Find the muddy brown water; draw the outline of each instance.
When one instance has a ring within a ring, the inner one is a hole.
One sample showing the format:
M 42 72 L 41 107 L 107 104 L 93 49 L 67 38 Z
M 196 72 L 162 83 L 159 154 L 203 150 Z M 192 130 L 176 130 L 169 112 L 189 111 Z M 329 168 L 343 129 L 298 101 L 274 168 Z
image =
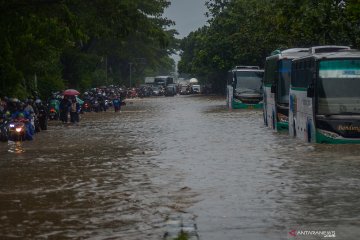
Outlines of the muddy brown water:
M 51 122 L 48 131 L 39 133 L 32 142 L 14 143 L 0 143 L 0 239 L 173 239 L 181 230 L 188 231 L 190 239 L 292 239 L 288 232 L 292 230 L 321 230 L 336 231 L 336 239 L 360 239 L 360 147 L 356 145 L 328 145 L 308 144 L 291 138 L 285 134 L 274 133 L 263 126 L 261 111 L 237 110 L 227 111 L 224 98 L 204 96 L 177 96 L 130 100 L 122 112 L 91 113 L 83 115 L 80 124 L 76 126 Z M 323 239 L 299 236 L 295 239 Z

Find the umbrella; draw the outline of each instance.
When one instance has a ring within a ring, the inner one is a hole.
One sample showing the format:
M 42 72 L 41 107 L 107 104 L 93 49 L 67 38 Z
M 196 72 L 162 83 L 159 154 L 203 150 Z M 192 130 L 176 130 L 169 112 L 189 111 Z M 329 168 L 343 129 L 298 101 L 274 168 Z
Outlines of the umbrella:
M 73 89 L 68 89 L 64 91 L 63 94 L 64 95 L 70 96 L 79 95 L 80 94 L 77 90 Z

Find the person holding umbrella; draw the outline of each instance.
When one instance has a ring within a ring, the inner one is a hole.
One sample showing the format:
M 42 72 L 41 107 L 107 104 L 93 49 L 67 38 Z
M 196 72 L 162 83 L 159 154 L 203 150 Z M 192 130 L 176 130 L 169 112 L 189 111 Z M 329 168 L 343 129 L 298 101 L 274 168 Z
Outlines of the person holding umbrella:
M 63 94 L 64 96 L 60 103 L 60 118 L 63 123 L 67 123 L 68 121 L 68 115 L 71 109 L 72 105 L 72 101 L 70 101 L 69 97 L 73 97 L 75 98 L 75 102 L 76 104 L 76 100 L 75 96 L 80 94 L 77 90 L 73 89 L 68 89 L 63 92 Z
M 70 119 L 71 123 L 75 123 L 79 122 L 79 118 L 80 106 L 79 102 L 78 102 L 76 97 L 74 96 L 71 101 L 70 114 Z

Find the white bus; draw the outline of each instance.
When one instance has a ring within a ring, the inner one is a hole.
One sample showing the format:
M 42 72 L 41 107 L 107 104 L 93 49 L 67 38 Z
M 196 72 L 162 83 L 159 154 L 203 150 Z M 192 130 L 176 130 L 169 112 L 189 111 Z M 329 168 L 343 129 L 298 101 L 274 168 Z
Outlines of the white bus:
M 229 108 L 238 109 L 261 109 L 262 107 L 263 94 L 262 93 L 262 82 L 264 71 L 257 66 L 237 66 L 228 72 L 227 87 L 227 104 Z
M 264 98 L 263 110 L 264 124 L 276 131 L 288 131 L 289 94 L 289 91 L 291 75 L 291 60 L 308 54 L 309 48 L 293 48 L 282 51 L 276 50 L 270 56 L 266 58 L 263 91 L 263 100 Z
M 304 140 L 308 142 L 325 143 L 360 143 L 360 51 L 354 50 L 350 50 L 349 47 L 335 46 L 312 47 L 308 56 L 300 58 L 294 60 L 292 66 L 292 76 L 290 94 L 289 129 L 290 135 Z

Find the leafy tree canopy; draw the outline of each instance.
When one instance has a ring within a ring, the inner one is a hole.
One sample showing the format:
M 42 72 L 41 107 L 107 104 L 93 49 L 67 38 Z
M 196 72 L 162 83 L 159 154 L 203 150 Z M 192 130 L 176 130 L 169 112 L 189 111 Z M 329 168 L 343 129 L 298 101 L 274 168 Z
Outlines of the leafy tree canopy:
M 276 0 L 272 1 L 262 0 L 210 0 L 206 2 L 208 9 L 209 25 L 191 33 L 181 41 L 180 47 L 181 51 L 181 59 L 179 63 L 179 73 L 188 73 L 196 76 L 204 83 L 212 83 L 216 90 L 220 91 L 224 89 L 225 79 L 227 71 L 236 65 L 256 65 L 263 66 L 265 58 L 275 49 L 283 49 L 295 47 L 306 47 L 331 44 L 342 45 L 349 45 L 355 48 L 360 47 L 360 4 L 358 0 L 306 0 L 302 1 L 290 0 Z
M 169 55 L 177 49 L 178 44 L 175 38 L 176 31 L 168 30 L 174 23 L 170 20 L 162 17 L 164 9 L 169 6 L 170 2 L 166 0 L 92 0 L 0 0 L 0 30 L 3 36 L 0 40 L 0 95 L 24 97 L 38 90 L 44 97 L 51 91 L 61 90 L 66 87 L 72 87 L 82 89 L 107 83 L 128 84 L 130 65 L 133 73 L 139 80 L 146 71 L 173 71 L 174 64 Z

